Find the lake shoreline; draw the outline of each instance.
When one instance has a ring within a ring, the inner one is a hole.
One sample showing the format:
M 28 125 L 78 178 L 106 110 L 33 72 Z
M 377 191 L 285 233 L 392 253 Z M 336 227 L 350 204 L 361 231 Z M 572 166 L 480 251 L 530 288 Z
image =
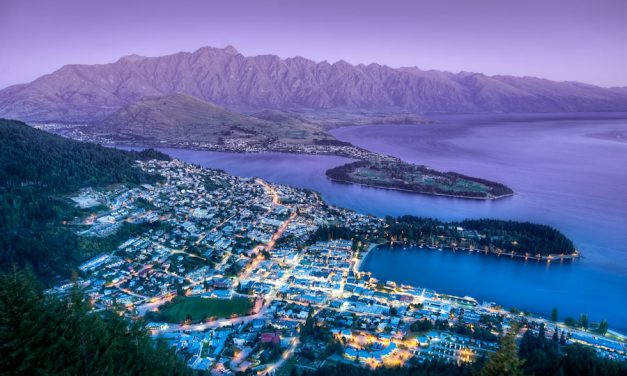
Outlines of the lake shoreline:
M 570 255 L 552 254 L 544 256 L 527 256 L 523 255 L 492 251 L 481 250 L 466 248 L 458 248 L 454 249 L 450 247 L 439 247 L 414 244 L 397 241 L 392 242 L 378 243 L 371 245 L 367 252 L 361 260 L 360 267 L 362 266 L 367 256 L 370 255 L 371 251 L 380 246 L 387 246 L 391 251 L 398 246 L 404 246 L 404 248 L 414 248 L 417 250 L 444 251 L 456 253 L 456 252 L 461 251 L 467 253 L 474 253 L 481 254 L 485 256 L 489 256 L 504 257 L 517 260 L 522 259 L 525 261 L 548 262 L 546 263 L 569 261 L 573 262 L 585 257 L 578 250 L 575 255 Z M 362 270 L 358 270 L 359 272 L 363 272 Z

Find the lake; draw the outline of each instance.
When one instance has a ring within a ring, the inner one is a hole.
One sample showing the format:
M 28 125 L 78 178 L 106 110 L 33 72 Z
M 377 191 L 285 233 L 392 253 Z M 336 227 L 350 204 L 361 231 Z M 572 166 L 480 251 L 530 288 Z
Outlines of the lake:
M 279 153 L 239 154 L 167 149 L 162 150 L 177 158 L 209 167 L 219 168 L 238 176 L 258 176 L 273 182 L 314 189 L 332 204 L 379 216 L 409 214 L 449 220 L 486 217 L 530 221 L 554 226 L 571 238 L 585 257 L 573 263 L 540 263 L 457 252 L 379 248 L 372 252 L 362 267 L 378 278 L 412 284 L 451 294 L 466 295 L 546 315 L 556 306 L 562 317 L 588 313 L 593 321 L 607 319 L 613 328 L 627 332 L 627 142 L 627 114 L 578 114 L 574 115 L 488 116 L 442 116 L 433 118 L 438 123 L 421 125 L 375 125 L 338 128 L 330 131 L 337 138 L 371 150 L 446 171 L 453 171 L 501 182 L 511 187 L 515 193 L 513 197 L 495 201 L 480 201 L 427 196 L 330 182 L 325 177 L 325 170 L 350 160 L 338 157 L 284 154 Z

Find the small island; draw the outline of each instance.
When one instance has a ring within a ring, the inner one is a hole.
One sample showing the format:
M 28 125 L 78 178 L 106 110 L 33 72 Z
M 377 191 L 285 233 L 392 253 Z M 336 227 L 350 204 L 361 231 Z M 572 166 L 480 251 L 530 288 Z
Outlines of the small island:
M 475 199 L 497 199 L 513 195 L 513 191 L 508 187 L 502 184 L 453 172 L 442 172 L 431 169 L 423 165 L 410 164 L 396 159 L 384 159 L 380 160 L 361 160 L 336 167 L 326 171 L 327 177 L 333 181 L 358 184 L 376 188 L 391 189 L 416 193 Z

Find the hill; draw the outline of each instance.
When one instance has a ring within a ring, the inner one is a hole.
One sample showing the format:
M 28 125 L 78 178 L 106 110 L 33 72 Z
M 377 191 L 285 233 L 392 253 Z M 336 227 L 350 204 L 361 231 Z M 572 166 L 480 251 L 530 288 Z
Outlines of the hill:
M 0 119 L 0 271 L 9 269 L 12 265 L 29 266 L 42 280 L 49 281 L 57 277 L 68 277 L 73 267 L 96 252 L 108 240 L 87 244 L 83 242 L 61 222 L 70 220 L 80 213 L 63 195 L 85 187 L 99 187 L 117 183 L 136 184 L 155 181 L 156 177 L 147 174 L 134 166 L 134 162 L 139 159 L 170 158 L 156 151 L 128 152 L 70 140 L 38 130 L 18 121 Z
M 278 140 L 287 143 L 312 143 L 314 139 L 333 139 L 318 127 L 301 119 L 285 114 L 281 116 L 249 116 L 237 113 L 185 94 L 176 94 L 158 97 L 146 97 L 113 113 L 92 128 L 96 133 L 112 135 L 112 139 L 152 142 L 160 142 L 170 144 L 178 142 L 203 142 L 220 143 L 225 139 L 239 139 L 251 143 Z
M 160 57 L 129 56 L 110 64 L 87 65 L 67 65 L 30 83 L 11 86 L 0 91 L 0 116 L 32 121 L 89 122 L 99 121 L 147 96 L 186 94 L 217 105 L 240 111 L 259 111 L 264 109 L 310 111 L 331 110 L 352 112 L 457 113 L 488 112 L 561 112 L 584 111 L 627 111 L 627 91 L 620 89 L 608 89 L 576 82 L 558 82 L 532 77 L 488 76 L 479 73 L 427 71 L 414 67 L 397 69 L 378 64 L 352 65 L 344 61 L 333 63 L 317 62 L 300 57 L 282 59 L 275 55 L 243 56 L 232 47 L 222 48 L 203 47 L 192 53 L 182 52 Z

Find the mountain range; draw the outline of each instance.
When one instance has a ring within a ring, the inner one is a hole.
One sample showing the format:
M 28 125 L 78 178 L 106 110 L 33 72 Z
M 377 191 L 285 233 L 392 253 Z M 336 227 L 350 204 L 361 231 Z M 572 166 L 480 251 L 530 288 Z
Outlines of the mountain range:
M 627 111 L 627 88 L 604 88 L 576 82 L 557 82 L 533 77 L 489 76 L 478 73 L 453 73 L 415 68 L 393 68 L 378 64 L 352 65 L 344 61 L 333 63 L 317 62 L 300 57 L 283 59 L 275 55 L 244 56 L 231 46 L 224 48 L 203 47 L 192 53 L 182 52 L 160 57 L 126 56 L 113 63 L 92 65 L 68 65 L 28 83 L 11 86 L 0 91 L 0 117 L 40 122 L 98 123 L 115 113 L 147 97 L 160 97 L 182 94 L 238 112 L 252 113 L 267 110 L 278 110 L 296 112 L 321 111 L 397 113 L 412 114 L 439 113 L 618 111 Z

